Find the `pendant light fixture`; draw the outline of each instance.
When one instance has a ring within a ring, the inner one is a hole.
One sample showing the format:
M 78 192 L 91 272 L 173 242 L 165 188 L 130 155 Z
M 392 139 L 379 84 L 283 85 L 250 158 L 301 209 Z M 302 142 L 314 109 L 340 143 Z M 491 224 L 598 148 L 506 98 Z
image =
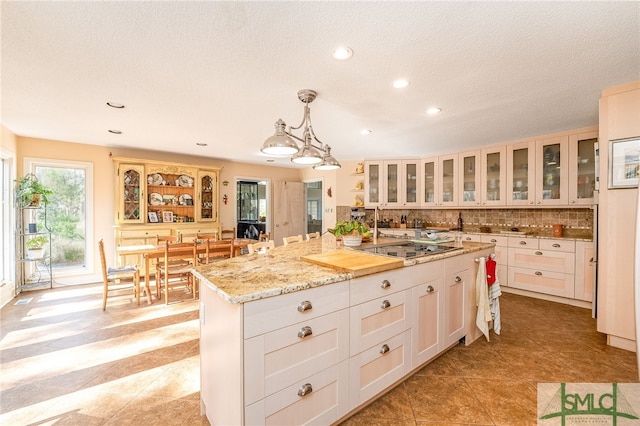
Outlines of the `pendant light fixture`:
M 275 124 L 275 133 L 264 142 L 261 151 L 266 154 L 279 156 L 292 155 L 291 161 L 297 164 L 308 165 L 313 165 L 314 169 L 319 170 L 333 170 L 338 169 L 342 166 L 330 153 L 331 149 L 329 145 L 324 145 L 316 136 L 313 130 L 311 121 L 309 104 L 316 98 L 317 94 L 314 90 L 306 89 L 298 90 L 298 97 L 304 104 L 304 113 L 302 121 L 299 126 L 287 128 L 286 123 L 280 118 Z M 302 129 L 303 134 L 301 138 L 293 134 L 290 130 L 297 130 Z M 296 140 L 302 143 L 302 147 L 299 147 Z

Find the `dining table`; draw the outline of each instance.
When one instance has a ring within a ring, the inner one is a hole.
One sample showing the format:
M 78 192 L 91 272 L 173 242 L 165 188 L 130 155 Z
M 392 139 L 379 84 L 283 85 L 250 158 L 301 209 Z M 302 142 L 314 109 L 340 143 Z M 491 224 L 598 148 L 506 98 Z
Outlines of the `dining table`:
M 144 276 L 145 284 L 145 288 L 149 289 L 150 277 L 150 264 L 152 259 L 157 259 L 163 257 L 165 252 L 165 245 L 143 244 L 145 245 L 136 245 L 122 246 L 118 247 L 116 251 L 123 261 L 127 256 L 136 255 L 143 255 L 145 264 L 144 274 L 141 274 L 141 280 Z M 226 246 L 231 242 L 233 246 L 234 257 L 242 254 L 242 249 L 249 245 L 257 242 L 257 240 L 244 238 L 235 238 L 237 239 L 205 240 L 201 240 L 197 245 L 196 253 L 202 254 L 207 252 L 207 247 L 205 241 L 209 244 L 208 250 L 212 251 L 218 248 Z

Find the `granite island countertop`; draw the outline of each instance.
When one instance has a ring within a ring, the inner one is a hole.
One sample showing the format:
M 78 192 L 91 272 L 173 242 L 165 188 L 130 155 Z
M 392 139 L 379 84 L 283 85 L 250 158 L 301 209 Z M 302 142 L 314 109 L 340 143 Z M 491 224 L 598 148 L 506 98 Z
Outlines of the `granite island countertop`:
M 353 277 L 350 273 L 310 263 L 300 258 L 304 256 L 322 253 L 333 250 L 356 250 L 336 243 L 335 239 L 331 234 L 326 234 L 320 239 L 313 240 L 277 247 L 266 252 L 243 255 L 194 268 L 193 275 L 206 282 L 227 302 L 235 304 L 248 302 L 348 280 Z M 418 258 L 405 260 L 403 264 L 405 267 L 427 262 L 435 261 L 492 247 L 493 243 L 465 242 L 459 250 Z M 391 238 L 378 238 L 377 245 L 397 244 L 399 239 Z M 373 243 L 363 243 L 363 247 L 371 246 Z

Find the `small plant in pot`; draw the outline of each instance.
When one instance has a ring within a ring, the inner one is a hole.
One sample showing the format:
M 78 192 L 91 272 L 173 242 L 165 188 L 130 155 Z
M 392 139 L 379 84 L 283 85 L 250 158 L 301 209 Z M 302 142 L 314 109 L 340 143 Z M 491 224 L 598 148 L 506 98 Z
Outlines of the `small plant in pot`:
M 41 202 L 48 203 L 49 201 L 47 197 L 53 193 L 50 189 L 43 185 L 34 174 L 30 173 L 16 180 L 16 200 L 20 207 L 35 207 L 39 206 Z
M 43 257 L 44 246 L 48 241 L 47 237 L 43 235 L 37 235 L 26 240 L 25 245 L 28 251 L 27 254 L 27 258 L 32 259 L 38 259 Z
M 329 232 L 333 234 L 337 238 L 341 238 L 345 246 L 358 246 L 362 243 L 362 239 L 368 237 L 370 233 L 369 228 L 366 224 L 353 220 L 355 221 L 338 221 L 333 229 L 328 229 Z

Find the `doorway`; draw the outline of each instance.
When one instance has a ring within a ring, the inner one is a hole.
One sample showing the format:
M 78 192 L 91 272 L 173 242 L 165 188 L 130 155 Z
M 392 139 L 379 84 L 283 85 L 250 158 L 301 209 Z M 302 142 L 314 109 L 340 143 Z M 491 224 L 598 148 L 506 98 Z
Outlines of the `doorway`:
M 306 220 L 306 232 L 311 233 L 318 232 L 322 233 L 323 227 L 323 202 L 323 182 L 321 178 L 320 180 L 306 181 L 305 184 L 305 190 Z

